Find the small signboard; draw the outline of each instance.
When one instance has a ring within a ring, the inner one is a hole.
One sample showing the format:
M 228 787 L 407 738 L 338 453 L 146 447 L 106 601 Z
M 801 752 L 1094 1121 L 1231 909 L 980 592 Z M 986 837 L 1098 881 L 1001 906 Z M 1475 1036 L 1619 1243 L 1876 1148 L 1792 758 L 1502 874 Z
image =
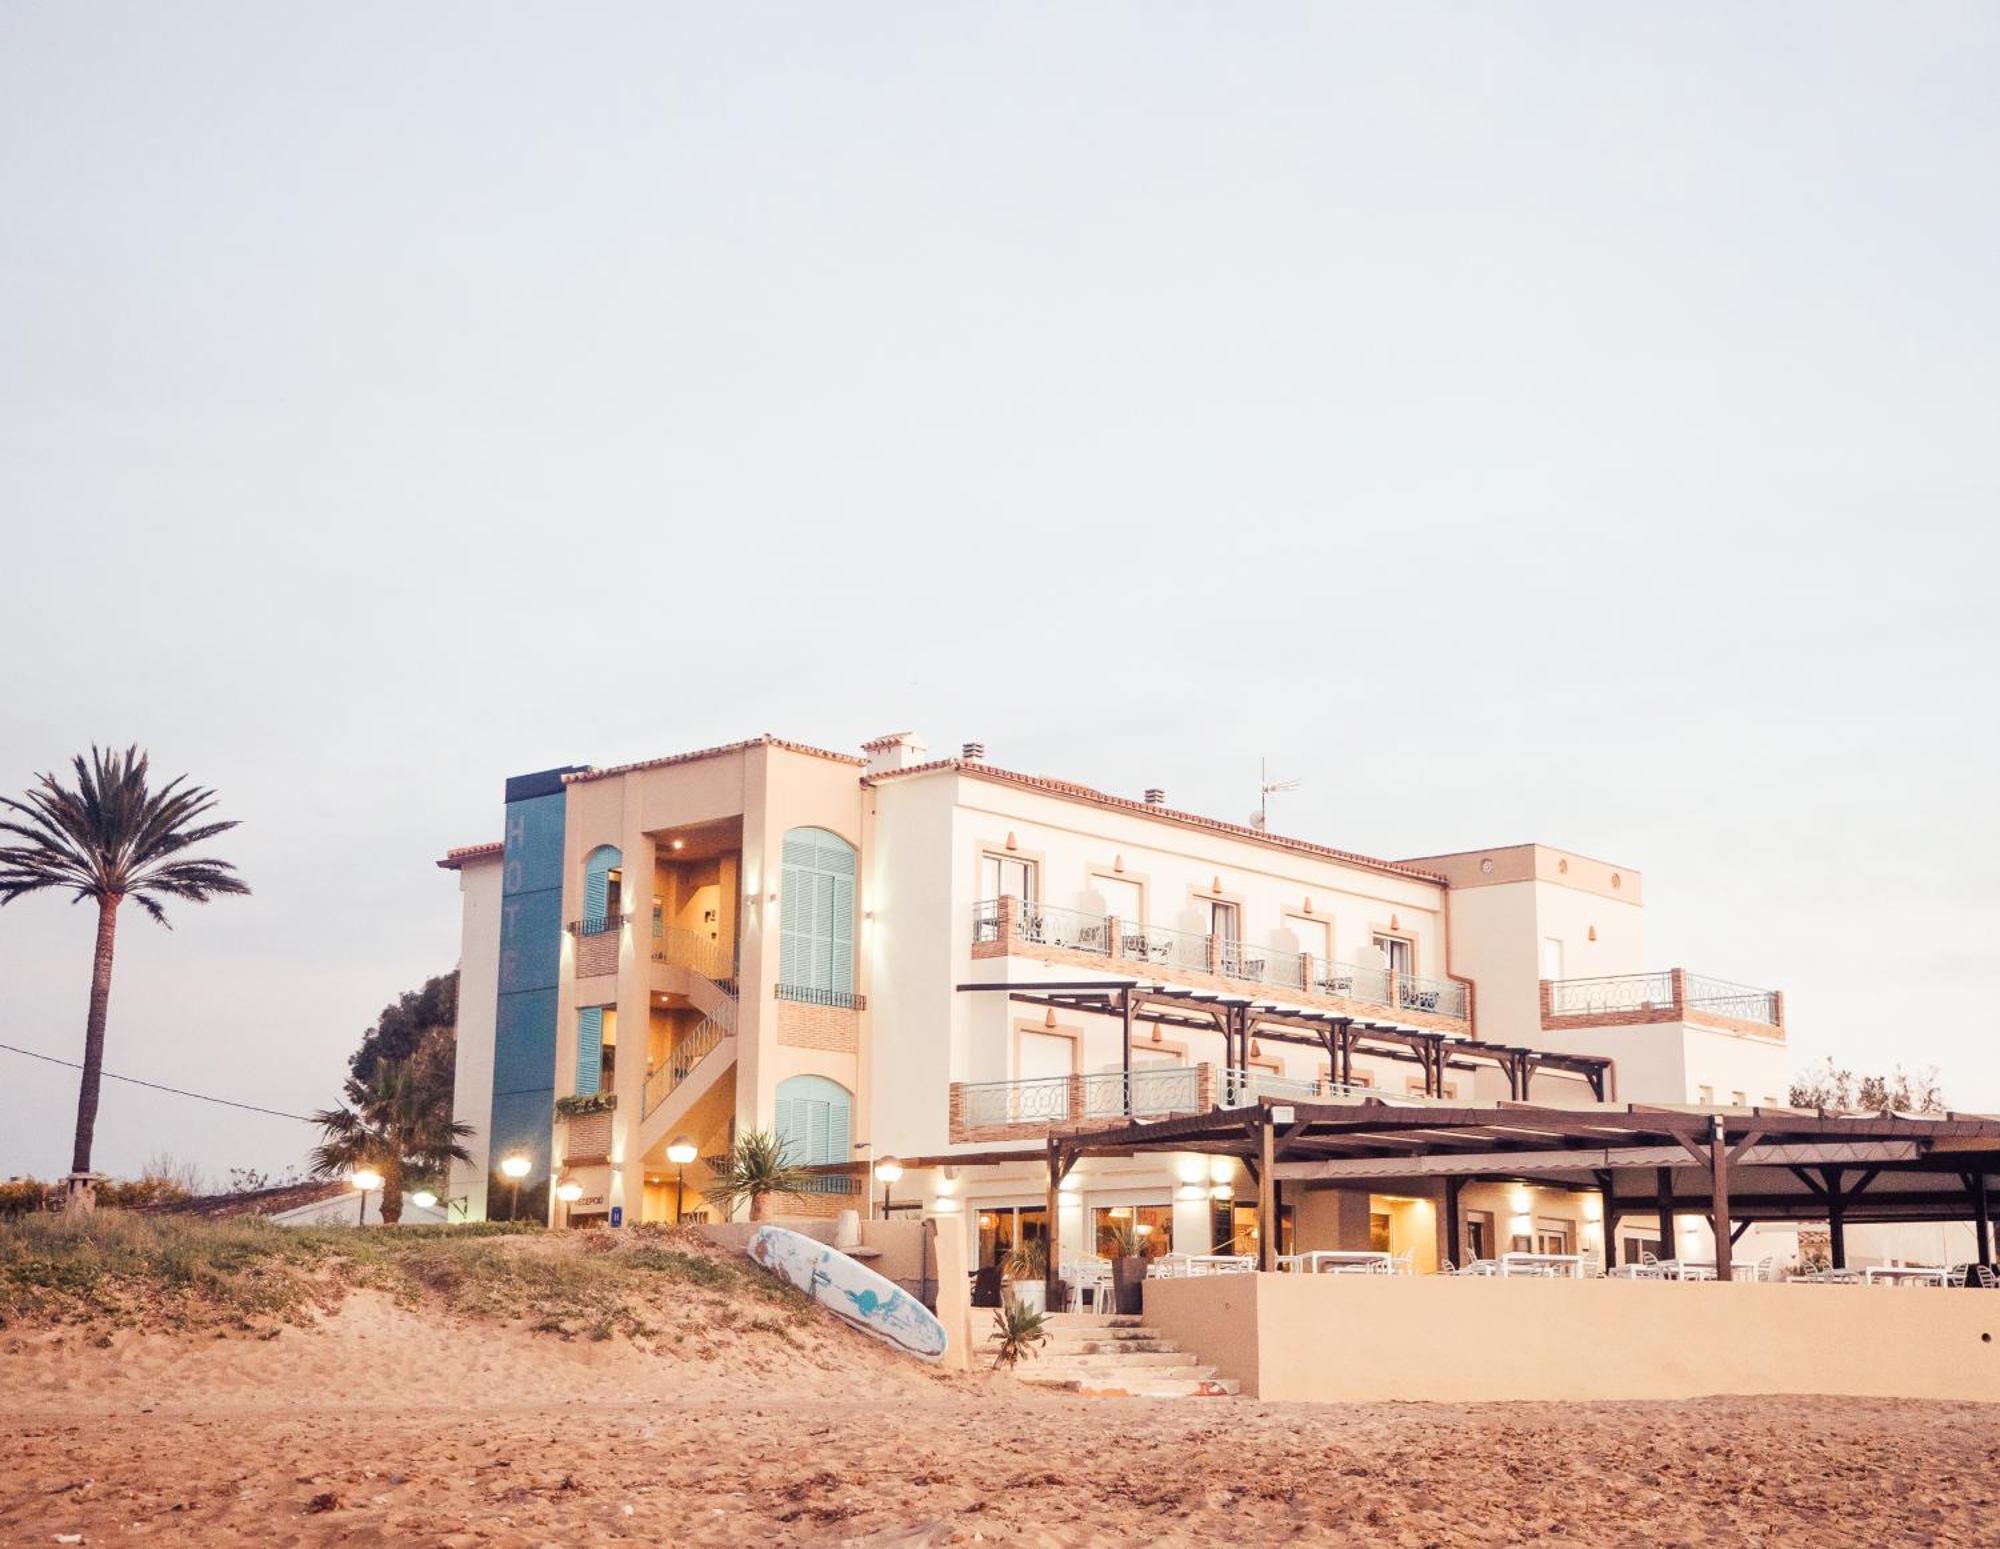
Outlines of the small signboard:
M 609 1213 L 609 1223 L 612 1228 L 622 1227 L 623 1209 L 622 1205 L 613 1205 Z

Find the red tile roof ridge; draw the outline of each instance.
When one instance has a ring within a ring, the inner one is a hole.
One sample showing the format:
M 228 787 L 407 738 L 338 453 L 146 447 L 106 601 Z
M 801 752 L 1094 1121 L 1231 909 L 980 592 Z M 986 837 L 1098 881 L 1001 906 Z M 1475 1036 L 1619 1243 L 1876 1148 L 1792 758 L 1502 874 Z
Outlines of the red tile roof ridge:
M 441 869 L 458 870 L 468 863 L 502 856 L 504 852 L 504 843 L 499 841 L 449 848 L 445 856 L 434 863 Z
M 624 774 L 688 763 L 762 746 L 766 746 L 831 760 L 859 768 L 866 766 L 866 760 L 854 755 L 840 753 L 777 737 L 767 733 L 757 737 L 722 745 L 601 768 L 592 768 L 564 775 L 563 784 L 583 783 Z
M 1003 769 L 980 760 L 946 758 L 895 770 L 883 771 L 863 776 L 864 785 L 931 772 L 949 770 L 1125 810 L 1297 852 L 1425 882 L 1445 884 L 1443 876 L 1406 865 L 1260 829 L 1111 794 L 1081 784 Z

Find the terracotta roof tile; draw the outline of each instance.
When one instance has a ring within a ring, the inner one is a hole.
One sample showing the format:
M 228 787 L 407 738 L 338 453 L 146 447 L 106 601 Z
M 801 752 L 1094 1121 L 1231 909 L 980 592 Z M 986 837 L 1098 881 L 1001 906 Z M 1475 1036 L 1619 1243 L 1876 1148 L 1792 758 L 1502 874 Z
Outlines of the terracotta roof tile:
M 582 783 L 633 772 L 688 763 L 761 746 L 768 746 L 835 761 L 855 767 L 865 767 L 866 760 L 855 756 L 830 751 L 764 734 L 759 737 L 724 745 L 624 764 L 601 769 L 593 768 L 563 776 L 565 784 Z
M 924 773 L 948 770 L 1136 814 L 1198 828 L 1286 850 L 1424 882 L 1445 883 L 1445 878 L 1412 866 L 1384 860 L 1209 817 L 1112 795 L 1080 784 L 1008 771 L 981 761 L 949 758 L 863 776 L 863 783 L 872 784 Z
M 441 869 L 458 870 L 467 864 L 501 857 L 504 852 L 504 843 L 496 841 L 482 844 L 450 848 L 445 856 L 434 863 Z

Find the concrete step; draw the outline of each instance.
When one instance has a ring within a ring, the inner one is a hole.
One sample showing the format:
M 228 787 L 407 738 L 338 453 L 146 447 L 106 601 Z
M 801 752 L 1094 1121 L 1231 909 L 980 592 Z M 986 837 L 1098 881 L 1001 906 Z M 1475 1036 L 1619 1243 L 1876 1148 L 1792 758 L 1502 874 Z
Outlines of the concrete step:
M 1036 1358 L 1038 1365 L 1073 1367 L 1080 1369 L 1113 1369 L 1172 1366 L 1187 1363 L 1191 1358 L 1188 1352 L 1163 1344 L 1159 1349 L 1140 1352 L 1093 1352 L 1062 1349 L 1046 1346 L 1040 1347 Z
M 1042 1313 L 1042 1323 L 1051 1329 L 1142 1329 L 1147 1322 L 1137 1313 L 1099 1317 L 1094 1313 Z
M 1210 1377 L 1192 1378 L 1163 1378 L 1134 1376 L 1131 1380 L 1121 1381 L 1114 1376 L 1081 1378 L 1067 1377 L 1042 1378 L 1032 1374 L 1021 1377 L 1023 1382 L 1057 1391 L 1071 1392 L 1085 1396 L 1166 1398 L 1234 1396 L 1240 1392 L 1240 1383 L 1235 1380 Z
M 1195 1364 L 1184 1357 L 1177 1362 L 1141 1367 L 1116 1366 L 1110 1367 L 1081 1367 L 1061 1362 L 1044 1363 L 1036 1361 L 1030 1374 L 1062 1379 L 1077 1379 L 1089 1383 L 1121 1385 L 1125 1383 L 1161 1380 L 1197 1380 L 1216 1377 L 1219 1373 L 1213 1366 Z

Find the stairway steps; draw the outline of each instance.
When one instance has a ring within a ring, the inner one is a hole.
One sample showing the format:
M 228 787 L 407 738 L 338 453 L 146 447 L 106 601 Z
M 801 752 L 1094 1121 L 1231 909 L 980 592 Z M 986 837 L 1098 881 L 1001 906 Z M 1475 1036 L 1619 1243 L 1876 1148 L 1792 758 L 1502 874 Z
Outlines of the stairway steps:
M 1081 1379 L 1075 1378 L 1041 1378 L 1027 1376 L 1020 1379 L 1030 1385 L 1087 1396 L 1110 1397 L 1175 1398 L 1236 1396 L 1240 1391 L 1240 1383 L 1233 1379 L 1207 1378 L 1143 1378 L 1135 1376 L 1123 1382 L 1114 1377 Z

